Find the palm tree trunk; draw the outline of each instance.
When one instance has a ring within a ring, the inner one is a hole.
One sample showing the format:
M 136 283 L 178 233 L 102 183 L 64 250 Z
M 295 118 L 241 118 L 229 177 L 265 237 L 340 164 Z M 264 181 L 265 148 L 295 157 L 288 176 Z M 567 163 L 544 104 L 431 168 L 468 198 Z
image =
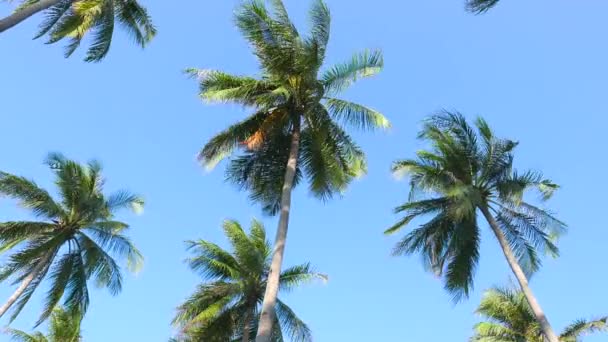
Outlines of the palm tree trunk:
M 0 19 L 0 33 L 9 29 L 20 23 L 26 19 L 39 12 L 47 9 L 61 2 L 63 0 L 41 0 L 37 2 L 24 8 L 19 10 L 4 18 Z
M 2 317 L 10 308 L 21 296 L 29 285 L 35 280 L 45 268 L 48 261 L 51 257 L 51 254 L 49 254 L 44 257 L 39 262 L 32 270 L 23 280 L 19 286 L 15 291 L 9 298 L 5 304 L 0 307 L 0 317 Z
M 285 246 L 288 227 L 291 201 L 291 195 L 296 169 L 299 152 L 300 138 L 300 119 L 298 118 L 293 127 L 289 154 L 282 191 L 281 200 L 281 211 L 275 241 L 274 249 L 264 298 L 256 338 L 256 342 L 270 342 L 271 334 L 276 315 L 275 308 L 277 301 L 279 286 L 279 281 Z
M 524 294 L 537 320 L 541 326 L 541 329 L 547 342 L 559 342 L 559 338 L 555 333 L 532 291 L 529 285 L 527 277 L 519 264 L 507 240 L 493 216 L 491 214 L 487 207 L 481 207 L 480 209 L 497 238 L 510 267 L 515 275 Z
M 246 314 L 244 319 L 243 332 L 242 342 L 249 342 L 250 332 L 250 323 L 252 319 L 253 315 L 252 310 L 248 310 Z

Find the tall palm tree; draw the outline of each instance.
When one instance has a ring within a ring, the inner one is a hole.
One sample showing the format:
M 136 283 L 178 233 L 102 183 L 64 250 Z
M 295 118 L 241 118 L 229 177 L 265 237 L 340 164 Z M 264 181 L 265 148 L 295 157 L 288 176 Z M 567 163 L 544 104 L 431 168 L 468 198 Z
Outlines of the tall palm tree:
M 125 259 L 129 270 L 136 271 L 142 264 L 142 255 L 124 234 L 129 226 L 125 223 L 115 220 L 114 215 L 119 209 L 128 208 L 140 211 L 144 203 L 141 198 L 126 191 L 119 191 L 108 196 L 103 193 L 104 180 L 100 163 L 94 160 L 83 166 L 59 154 L 51 153 L 45 161 L 55 174 L 59 197 L 57 201 L 46 191 L 27 179 L 0 171 L 0 193 L 18 200 L 22 206 L 30 210 L 38 220 L 34 221 L 13 221 L 0 223 L 0 251 L 10 251 L 7 264 L 0 270 L 0 282 L 12 278 L 14 284 L 20 283 L 14 293 L 0 309 L 0 316 L 4 315 L 14 304 L 11 321 L 17 316 L 43 281 L 48 280 L 49 286 L 43 310 L 37 325 L 44 321 L 63 298 L 63 306 L 70 312 L 85 313 L 89 303 L 88 280 L 92 277 L 98 287 L 106 288 L 114 295 L 120 292 L 122 287 L 122 277 L 121 268 L 115 258 Z
M 458 113 L 443 112 L 432 116 L 427 120 L 419 136 L 430 143 L 431 148 L 417 152 L 417 159 L 397 160 L 393 166 L 393 172 L 409 175 L 411 188 L 410 197 L 406 203 L 396 208 L 396 212 L 405 214 L 403 218 L 385 232 L 389 234 L 397 232 L 414 219 L 426 215 L 432 215 L 431 219 L 406 235 L 395 247 L 394 255 L 421 253 L 426 266 L 445 278 L 445 288 L 458 300 L 467 296 L 473 285 L 474 273 L 479 257 L 480 233 L 478 214 L 483 216 L 497 239 L 511 269 L 515 275 L 544 333 L 550 342 L 558 342 L 557 338 L 528 284 L 528 275 L 537 270 L 541 263 L 539 252 L 556 256 L 558 252 L 555 242 L 559 234 L 565 230 L 565 224 L 558 220 L 548 212 L 524 200 L 524 193 L 531 189 L 537 189 L 545 201 L 559 187 L 536 172 L 518 172 L 513 169 L 513 150 L 518 144 L 514 141 L 497 138 L 484 120 L 480 118 L 476 121 L 477 132 L 469 125 L 464 117 Z
M 481 14 L 486 12 L 492 8 L 497 5 L 500 0 L 467 0 L 466 4 L 467 10 L 473 13 L 477 14 Z
M 506 288 L 491 288 L 484 296 L 476 312 L 489 320 L 475 325 L 475 335 L 471 338 L 471 342 L 544 342 L 544 338 L 540 327 L 522 291 L 517 291 Z M 587 334 L 598 331 L 604 331 L 608 329 L 606 316 L 596 320 L 589 321 L 581 319 L 574 322 L 566 328 L 559 338 L 560 342 L 580 342 L 582 337 Z
M 182 330 L 182 341 L 208 341 L 212 342 L 239 341 L 247 342 L 254 336 L 260 315 L 260 307 L 268 279 L 270 267 L 271 248 L 266 238 L 266 233 L 262 224 L 254 219 L 248 235 L 237 221 L 225 221 L 223 225 L 224 232 L 232 246 L 232 252 L 227 251 L 215 244 L 202 240 L 188 242 L 188 248 L 195 255 L 187 260 L 190 268 L 201 275 L 207 282 L 198 286 L 195 292 L 179 307 L 174 323 Z M 278 321 L 273 327 L 272 341 L 283 341 L 284 334 L 288 334 L 292 341 L 311 341 L 311 334 L 309 329 L 284 302 L 278 300 L 276 306 Z M 318 278 L 325 280 L 326 276 L 313 272 L 310 264 L 303 264 L 286 269 L 280 276 L 281 290 L 286 292 L 308 281 Z
M 80 342 L 81 338 L 80 325 L 82 317 L 80 314 L 74 314 L 67 311 L 62 308 L 56 307 L 50 317 L 50 323 L 48 328 L 49 332 L 46 336 L 40 332 L 35 332 L 31 334 L 15 329 L 7 329 L 7 333 L 11 336 L 12 341 L 19 342 Z
M 55 43 L 66 38 L 69 40 L 65 50 L 65 57 L 71 56 L 88 33 L 92 33 L 92 41 L 84 60 L 92 63 L 102 60 L 107 54 L 110 48 L 116 22 L 133 37 L 135 42 L 143 48 L 149 43 L 156 34 L 156 30 L 146 9 L 135 0 L 22 0 L 21 5 L 10 15 L 0 20 L 0 33 L 9 29 L 37 13 L 43 11 L 45 17 L 35 38 L 49 35 L 48 43 Z
M 250 192 L 251 198 L 262 203 L 266 211 L 273 214 L 280 213 L 272 264 L 263 306 L 257 342 L 268 342 L 271 334 L 288 226 L 292 189 L 306 176 L 311 193 L 324 200 L 344 191 L 351 180 L 365 172 L 364 154 L 344 129 L 344 125 L 366 129 L 389 128 L 389 121 L 377 111 L 355 103 L 333 97 L 361 78 L 376 75 L 384 65 L 380 51 L 355 54 L 349 62 L 320 71 L 323 65 L 330 31 L 330 16 L 328 8 L 321 0 L 314 1 L 310 14 L 312 28 L 309 36 L 301 36 L 291 21 L 281 1 L 272 0 L 273 12 L 269 12 L 262 1 L 251 1 L 244 3 L 236 15 L 236 24 L 250 44 L 260 64 L 261 74 L 260 78 L 237 76 L 214 70 L 189 70 L 200 79 L 200 96 L 205 100 L 213 102 L 232 102 L 252 108 L 253 114 L 213 137 L 203 148 L 199 157 L 208 168 L 238 150 L 236 158 L 231 159 L 226 178 Z

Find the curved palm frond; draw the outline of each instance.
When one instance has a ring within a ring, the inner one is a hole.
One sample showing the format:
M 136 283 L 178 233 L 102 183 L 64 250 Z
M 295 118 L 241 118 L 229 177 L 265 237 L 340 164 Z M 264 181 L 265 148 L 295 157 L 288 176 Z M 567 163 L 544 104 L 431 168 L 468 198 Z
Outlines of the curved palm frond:
M 343 91 L 359 79 L 376 75 L 383 69 L 383 59 L 381 51 L 375 50 L 377 51 L 365 51 L 361 53 L 353 55 L 350 61 L 346 63 L 336 65 L 326 71 L 321 78 L 323 84 L 326 90 L 330 94 L 335 94 Z
M 50 342 L 42 333 L 38 332 L 31 334 L 26 333 L 26 332 L 14 329 L 8 328 L 5 332 L 11 336 L 11 341 L 18 342 Z
M 293 266 L 286 269 L 281 273 L 280 280 L 280 290 L 286 292 L 304 284 L 318 279 L 324 282 L 328 281 L 328 276 L 324 274 L 315 272 L 311 265 L 308 263 L 300 265 Z
M 338 120 L 342 121 L 347 124 L 363 129 L 386 129 L 390 128 L 390 123 L 387 118 L 377 111 L 359 104 L 335 98 L 326 98 L 326 104 L 330 113 Z
M 597 332 L 603 332 L 608 331 L 608 317 L 603 317 L 598 319 L 589 321 L 582 319 L 577 320 L 564 329 L 563 333 L 560 336 L 561 341 L 566 342 L 579 342 L 581 337 L 585 335 Z
M 9 174 L 4 172 L 0 172 L 0 193 L 11 198 L 18 200 L 20 205 L 28 209 L 31 209 L 36 216 L 46 218 L 52 218 L 62 214 L 60 205 L 56 203 L 47 191 L 38 187 L 34 182 L 22 177 Z
M 473 13 L 477 14 L 481 14 L 486 12 L 498 4 L 500 0 L 467 0 L 466 5 L 467 10 Z
M 293 310 L 280 300 L 278 299 L 276 313 L 277 311 L 277 318 L 279 322 L 282 332 L 289 337 L 291 341 L 297 342 L 301 342 L 312 341 L 312 334 L 308 326 L 300 319 L 296 315 Z

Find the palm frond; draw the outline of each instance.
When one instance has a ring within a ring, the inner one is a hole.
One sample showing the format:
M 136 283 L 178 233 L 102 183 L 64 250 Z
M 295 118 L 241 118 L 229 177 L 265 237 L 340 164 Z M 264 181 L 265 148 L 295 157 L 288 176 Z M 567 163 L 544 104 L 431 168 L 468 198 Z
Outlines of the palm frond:
M 66 12 L 70 9 L 71 5 L 71 0 L 63 0 L 56 5 L 51 7 L 44 12 L 45 20 L 40 24 L 38 33 L 34 37 L 35 40 L 47 34 L 59 21 Z
M 80 313 L 72 313 L 65 310 L 64 308 L 58 307 L 53 312 L 50 320 L 48 337 L 53 341 L 76 342 L 81 341 L 80 331 L 80 327 L 82 316 Z
M 90 235 L 91 240 L 96 242 L 97 248 L 102 250 L 106 250 L 117 257 L 126 260 L 126 264 L 128 269 L 136 274 L 143 266 L 143 257 L 140 251 L 135 246 L 129 238 L 121 234 L 111 225 L 109 227 L 102 224 L 95 224 L 83 230 L 84 235 Z
M 40 332 L 36 332 L 32 334 L 29 334 L 23 331 L 15 329 L 7 328 L 5 332 L 11 336 L 11 341 L 18 342 L 48 342 L 47 338 Z
M 492 8 L 497 5 L 500 0 L 467 0 L 466 5 L 467 10 L 473 13 L 477 14 L 481 14 L 486 12 Z
M 608 317 L 603 317 L 598 319 L 589 321 L 582 319 L 577 320 L 565 328 L 563 333 L 560 335 L 560 339 L 564 342 L 578 342 L 580 337 L 589 334 L 597 332 L 603 332 L 608 331 Z
M 281 328 L 282 332 L 288 336 L 292 341 L 297 342 L 307 342 L 312 341 L 312 334 L 309 327 L 299 318 L 296 316 L 295 312 L 284 303 L 278 299 L 276 309 L 277 318 L 280 323 Z
M 85 313 L 88 306 L 89 301 L 86 283 L 87 279 L 83 272 L 84 266 L 80 253 L 77 250 L 63 255 L 52 267 L 49 276 L 50 287 L 47 293 L 42 312 L 35 326 L 39 325 L 49 318 L 61 299 L 64 298 L 64 305 L 71 313 Z
M 367 51 L 354 55 L 349 62 L 343 64 L 339 64 L 326 71 L 321 78 L 323 84 L 327 92 L 331 94 L 338 93 L 344 90 L 359 79 L 376 75 L 383 69 L 383 60 L 382 53 L 377 50 L 375 51 Z
M 14 199 L 18 200 L 20 205 L 26 208 L 31 209 L 36 216 L 53 219 L 62 214 L 62 209 L 60 205 L 56 203 L 48 192 L 38 187 L 36 183 L 23 177 L 17 176 L 2 172 L 0 172 L 0 194 L 7 196 Z
M 238 277 L 240 273 L 240 266 L 235 257 L 217 245 L 203 240 L 196 241 L 187 241 L 187 249 L 193 253 L 194 257 L 188 259 L 187 261 L 191 269 L 199 274 L 205 279 L 216 279 L 225 280 Z
M 259 274 L 263 272 L 266 256 L 263 249 L 259 251 L 239 223 L 234 220 L 226 220 L 223 224 L 224 233 L 232 245 L 234 257 L 235 255 L 238 263 L 243 271 L 251 272 L 255 274 Z
M 102 288 L 107 288 L 112 295 L 118 294 L 122 289 L 122 273 L 119 266 L 113 258 L 99 245 L 85 234 L 79 234 L 77 238 L 79 243 L 81 256 L 83 260 L 83 266 L 87 278 L 94 277 L 97 287 Z
M 293 266 L 286 269 L 281 273 L 279 282 L 281 291 L 289 291 L 303 284 L 313 281 L 317 279 L 322 281 L 327 282 L 329 278 L 327 275 L 316 272 L 314 270 L 310 264 L 306 263 L 301 265 Z
M 116 15 L 118 20 L 125 31 L 127 31 L 139 46 L 144 47 L 155 37 L 157 30 L 153 23 L 151 18 L 146 9 L 134 0 L 123 0 L 116 2 Z
M 281 19 L 275 20 L 268 11 L 265 6 L 263 1 L 254 0 L 243 3 L 235 17 L 236 25 L 240 30 L 243 35 L 250 43 L 263 69 L 270 73 L 280 75 L 288 75 L 293 74 L 294 70 L 292 61 L 294 52 L 297 45 L 297 37 L 294 33 L 294 27 L 291 25 L 286 25 Z M 277 1 L 275 5 L 281 3 Z
M 14 222 L 10 221 L 0 223 L 0 243 L 5 244 L 12 244 L 10 243 L 20 242 L 37 237 L 44 233 L 48 233 L 56 227 L 52 224 L 44 222 L 20 221 Z
M 121 209 L 127 208 L 138 214 L 142 212 L 145 201 L 142 197 L 124 190 L 120 190 L 112 194 L 107 198 L 106 205 L 109 211 L 113 213 Z
M 283 99 L 283 94 L 274 92 L 279 86 L 266 80 L 260 80 L 250 77 L 237 76 L 214 70 L 202 70 L 191 68 L 186 70 L 186 73 L 198 79 L 200 91 L 199 96 L 204 100 L 211 103 L 235 103 L 244 105 L 255 106 L 265 104 L 271 104 Z
M 390 128 L 390 123 L 387 118 L 377 111 L 359 104 L 335 98 L 326 98 L 326 105 L 328 110 L 336 120 L 341 121 L 348 125 L 362 129 L 386 129 Z

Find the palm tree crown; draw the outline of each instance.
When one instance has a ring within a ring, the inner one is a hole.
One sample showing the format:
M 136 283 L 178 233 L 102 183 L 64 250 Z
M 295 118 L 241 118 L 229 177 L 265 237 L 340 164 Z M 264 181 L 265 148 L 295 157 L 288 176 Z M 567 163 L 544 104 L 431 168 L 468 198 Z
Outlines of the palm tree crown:
M 101 60 L 108 54 L 117 22 L 128 33 L 139 46 L 144 47 L 152 40 L 156 33 L 156 29 L 145 7 L 141 6 L 137 0 L 56 0 L 49 3 L 50 7 L 42 9 L 45 15 L 45 19 L 40 25 L 39 31 L 34 38 L 38 38 L 48 35 L 48 43 L 55 43 L 64 39 L 69 41 L 65 49 L 65 56 L 69 58 L 80 45 L 83 39 L 87 34 L 91 34 L 91 43 L 84 60 L 93 63 Z M 23 0 L 20 6 L 16 9 L 16 14 L 20 11 L 27 11 L 29 7 L 38 6 L 41 0 Z
M 49 333 L 46 335 L 40 332 L 35 332 L 31 334 L 15 329 L 8 329 L 8 333 L 15 342 L 81 342 L 80 325 L 82 316 L 79 314 L 72 314 L 62 308 L 59 307 L 54 309 L 50 317 L 49 328 Z
M 183 332 L 183 340 L 221 342 L 237 340 L 248 340 L 255 336 L 262 301 L 270 267 L 271 248 L 266 238 L 266 232 L 261 223 L 255 220 L 251 224 L 250 234 L 246 233 L 237 221 L 225 221 L 223 225 L 224 232 L 232 247 L 232 252 L 227 251 L 213 243 L 202 240 L 188 242 L 188 249 L 195 255 L 187 260 L 191 269 L 202 276 L 207 282 L 198 286 L 195 292 L 179 307 L 174 322 Z M 309 329 L 284 302 L 278 300 L 276 307 L 278 322 L 274 326 L 272 341 L 282 341 L 285 334 L 293 341 L 311 341 L 311 334 Z M 309 263 L 288 268 L 280 274 L 281 292 L 287 292 L 306 282 L 319 278 L 325 280 L 326 276 L 313 271 Z
M 130 208 L 136 211 L 142 210 L 143 202 L 141 198 L 126 191 L 119 191 L 106 197 L 103 192 L 104 181 L 100 163 L 93 161 L 84 166 L 57 154 L 50 154 L 45 162 L 57 176 L 55 181 L 60 197 L 57 201 L 46 191 L 27 179 L 0 171 L 0 193 L 18 200 L 22 206 L 30 210 L 39 221 L 17 221 L 0 223 L 0 251 L 12 251 L 0 273 L 0 281 L 12 278 L 15 284 L 21 283 L 19 289 L 3 307 L 2 315 L 14 303 L 12 320 L 18 315 L 41 283 L 47 278 L 49 286 L 42 314 L 37 324 L 46 319 L 62 298 L 64 307 L 71 313 L 85 313 L 89 302 L 88 280 L 92 277 L 98 287 L 107 288 L 113 294 L 120 292 L 122 287 L 122 277 L 121 268 L 114 257 L 125 259 L 130 270 L 135 271 L 142 265 L 142 256 L 127 237 L 123 235 L 129 226 L 125 223 L 114 220 L 114 213 L 123 208 Z
M 545 342 L 544 338 L 540 327 L 523 293 L 506 288 L 491 288 L 484 296 L 476 312 L 489 320 L 475 325 L 475 335 L 471 338 L 471 342 Z M 608 327 L 607 323 L 607 316 L 593 321 L 577 320 L 567 327 L 560 336 L 560 342 L 580 342 L 582 337 L 587 334 L 598 331 L 606 331 Z
M 557 256 L 556 238 L 565 228 L 564 224 L 546 211 L 524 200 L 524 192 L 529 189 L 537 189 L 544 199 L 548 199 L 558 186 L 543 178 L 539 172 L 518 172 L 513 169 L 513 150 L 518 144 L 514 141 L 497 138 L 484 120 L 480 118 L 476 121 L 477 132 L 469 125 L 461 114 L 443 112 L 432 116 L 427 120 L 419 136 L 431 144 L 431 149 L 417 152 L 417 159 L 397 160 L 392 167 L 395 173 L 409 175 L 411 188 L 409 200 L 395 211 L 404 214 L 403 218 L 385 232 L 389 234 L 397 232 L 418 216 L 432 215 L 431 219 L 406 235 L 395 247 L 394 254 L 399 255 L 404 254 L 421 253 L 426 266 L 445 278 L 445 287 L 457 300 L 468 295 L 473 283 L 474 273 L 479 257 L 480 232 L 477 217 L 479 211 L 492 213 L 498 225 L 499 233 L 505 237 L 520 265 L 529 274 L 539 268 L 541 263 L 539 252 Z M 429 194 L 427 198 L 420 199 L 421 194 Z
M 230 161 L 226 177 L 251 193 L 251 197 L 263 203 L 265 210 L 271 213 L 277 213 L 293 134 L 301 134 L 294 186 L 304 176 L 308 179 L 311 192 L 318 197 L 325 199 L 343 191 L 350 180 L 365 171 L 364 154 L 344 130 L 343 124 L 365 129 L 386 128 L 390 125 L 386 118 L 378 112 L 365 106 L 334 97 L 358 79 L 374 75 L 380 71 L 383 65 L 382 55 L 379 51 L 356 54 L 349 62 L 331 67 L 322 72 L 330 31 L 330 17 L 328 7 L 320 0 L 315 0 L 310 13 L 312 29 L 308 36 L 301 36 L 291 21 L 281 1 L 273 0 L 273 13 L 267 11 L 263 1 L 251 1 L 244 4 L 236 16 L 236 24 L 250 44 L 260 64 L 261 74 L 260 78 L 237 76 L 214 70 L 189 70 L 200 79 L 200 96 L 207 101 L 238 103 L 253 109 L 253 114 L 210 139 L 200 153 L 200 159 L 208 166 L 212 166 L 239 147 L 243 148 L 242 153 Z

